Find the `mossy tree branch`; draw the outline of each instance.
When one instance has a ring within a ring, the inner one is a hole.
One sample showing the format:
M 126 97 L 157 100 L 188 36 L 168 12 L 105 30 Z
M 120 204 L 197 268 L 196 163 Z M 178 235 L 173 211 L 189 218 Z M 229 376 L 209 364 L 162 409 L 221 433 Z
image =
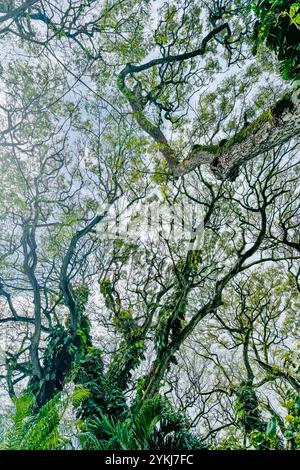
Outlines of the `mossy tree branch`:
M 300 134 L 300 90 L 298 89 L 284 96 L 272 107 L 265 111 L 251 123 L 246 125 L 223 145 L 223 142 L 208 146 L 198 145 L 194 146 L 187 158 L 183 159 L 172 147 L 162 130 L 148 119 L 144 110 L 148 99 L 143 95 L 139 81 L 132 91 L 126 84 L 126 78 L 142 71 L 149 69 L 164 60 L 176 61 L 188 59 L 196 55 L 191 53 L 168 57 L 151 61 L 149 63 L 136 66 L 128 63 L 118 76 L 118 87 L 129 102 L 133 111 L 133 115 L 139 125 L 156 143 L 169 168 L 171 175 L 177 178 L 183 176 L 203 164 L 207 165 L 219 179 L 234 180 L 238 173 L 238 168 L 261 154 L 287 142 Z M 198 55 L 203 55 L 205 51 L 205 45 L 197 51 Z

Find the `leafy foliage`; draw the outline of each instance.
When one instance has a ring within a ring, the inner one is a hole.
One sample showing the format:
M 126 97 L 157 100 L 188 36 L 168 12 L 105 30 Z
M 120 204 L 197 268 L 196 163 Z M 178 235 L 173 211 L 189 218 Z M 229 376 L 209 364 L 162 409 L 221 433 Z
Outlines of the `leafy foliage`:
M 110 416 L 118 416 L 123 414 L 127 407 L 122 390 L 108 380 L 104 372 L 103 360 L 101 351 L 93 347 L 89 347 L 86 352 L 77 362 L 72 372 L 74 381 L 78 386 L 88 390 L 89 396 L 80 405 L 77 410 L 77 416 L 85 420 L 94 417 L 101 415 L 105 412 Z
M 280 67 L 284 79 L 289 80 L 299 80 L 300 74 L 300 3 L 293 0 L 259 0 L 253 8 L 258 20 L 255 26 L 254 39 L 254 53 L 256 53 L 259 46 L 264 43 L 277 54 L 278 59 L 281 63 Z
M 285 423 L 286 428 L 284 436 L 287 440 L 289 448 L 292 449 L 300 449 L 300 396 L 292 392 L 287 393 L 287 398 L 284 404 L 285 408 L 287 409 L 288 413 L 285 418 Z

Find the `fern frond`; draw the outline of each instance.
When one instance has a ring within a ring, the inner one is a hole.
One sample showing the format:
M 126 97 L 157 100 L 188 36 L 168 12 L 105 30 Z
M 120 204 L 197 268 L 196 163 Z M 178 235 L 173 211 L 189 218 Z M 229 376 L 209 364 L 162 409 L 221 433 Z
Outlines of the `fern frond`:
M 76 408 L 80 406 L 82 402 L 86 400 L 90 396 L 90 392 L 88 388 L 78 387 L 76 387 L 74 392 L 72 396 L 72 405 Z

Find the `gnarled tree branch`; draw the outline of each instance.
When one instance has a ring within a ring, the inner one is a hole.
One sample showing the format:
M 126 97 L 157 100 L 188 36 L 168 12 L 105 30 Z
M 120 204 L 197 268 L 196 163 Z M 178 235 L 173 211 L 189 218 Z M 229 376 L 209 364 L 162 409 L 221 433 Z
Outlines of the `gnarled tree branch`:
M 197 145 L 193 147 L 188 157 L 184 159 L 171 146 L 162 130 L 147 117 L 144 109 L 150 98 L 143 96 L 139 82 L 132 91 L 125 82 L 128 77 L 147 70 L 155 66 L 184 61 L 194 57 L 204 55 L 208 42 L 221 32 L 229 29 L 228 35 L 231 31 L 226 23 L 211 31 L 203 40 L 201 47 L 194 51 L 188 53 L 154 59 L 145 64 L 137 65 L 127 64 L 118 77 L 118 87 L 129 102 L 133 111 L 133 115 L 140 127 L 154 140 L 167 163 L 171 174 L 175 177 L 181 177 L 203 164 L 208 165 L 218 178 L 234 180 L 238 173 L 238 168 L 245 163 L 263 153 L 296 137 L 300 132 L 300 89 L 296 90 L 284 96 L 272 107 L 263 112 L 260 116 L 251 123 L 246 125 L 232 138 L 227 141 L 225 145 L 215 144 L 217 145 L 205 146 Z

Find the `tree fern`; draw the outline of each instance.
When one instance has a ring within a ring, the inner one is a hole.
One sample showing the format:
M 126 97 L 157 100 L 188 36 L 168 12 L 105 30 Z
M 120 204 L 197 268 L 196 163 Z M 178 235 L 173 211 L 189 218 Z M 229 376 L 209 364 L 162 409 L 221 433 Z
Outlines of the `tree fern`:
M 38 413 L 34 414 L 33 409 L 34 400 L 33 395 L 27 393 L 22 395 L 14 400 L 15 410 L 8 418 L 5 429 L 0 440 L 0 450 L 49 450 L 62 449 L 69 443 L 69 439 L 61 435 L 59 428 L 68 406 L 72 404 L 77 406 L 89 396 L 89 391 L 81 387 L 76 389 L 72 395 L 66 394 L 63 398 L 60 393 L 55 396 L 39 409 Z
M 24 429 L 25 433 L 18 449 L 31 450 L 43 450 L 48 449 L 48 450 L 61 448 L 67 442 L 64 438 L 60 436 L 58 428 L 67 405 L 64 401 L 60 400 L 60 395 L 56 395 L 54 398 L 41 407 L 38 413 L 32 420 L 31 426 L 27 429 Z

